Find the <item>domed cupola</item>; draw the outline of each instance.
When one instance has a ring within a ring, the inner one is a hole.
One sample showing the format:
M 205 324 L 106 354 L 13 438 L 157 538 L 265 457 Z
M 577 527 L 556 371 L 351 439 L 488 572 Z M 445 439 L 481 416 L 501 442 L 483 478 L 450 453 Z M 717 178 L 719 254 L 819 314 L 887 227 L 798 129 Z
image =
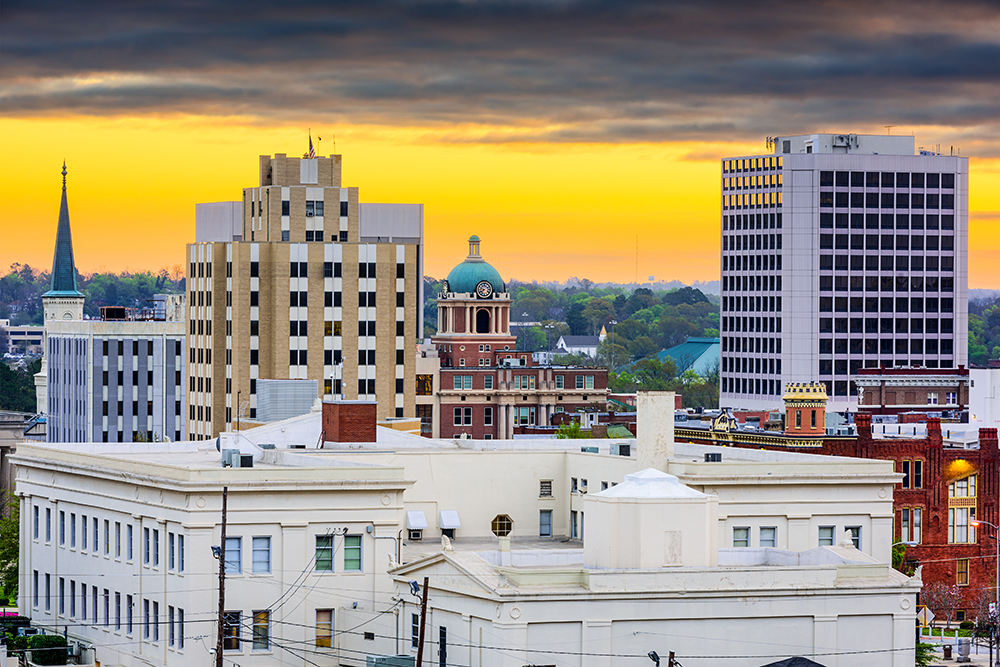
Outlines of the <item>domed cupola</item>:
M 443 291 L 457 294 L 464 293 L 474 294 L 486 299 L 496 293 L 502 293 L 506 291 L 505 284 L 498 271 L 491 265 L 483 260 L 479 251 L 480 241 L 479 237 L 475 235 L 469 238 L 469 254 L 463 262 L 452 269 L 447 278 L 447 285 Z

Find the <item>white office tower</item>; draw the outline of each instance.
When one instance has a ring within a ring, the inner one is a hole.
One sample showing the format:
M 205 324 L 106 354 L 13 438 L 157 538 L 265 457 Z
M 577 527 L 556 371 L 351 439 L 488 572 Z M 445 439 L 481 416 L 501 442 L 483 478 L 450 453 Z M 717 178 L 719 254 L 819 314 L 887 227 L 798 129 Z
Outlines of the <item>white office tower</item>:
M 832 411 L 842 411 L 857 405 L 853 376 L 863 366 L 951 368 L 967 364 L 968 159 L 933 151 L 916 150 L 914 137 L 820 134 L 773 138 L 774 154 L 722 160 L 721 406 L 757 409 L 778 408 L 785 383 L 819 380 L 826 385 Z

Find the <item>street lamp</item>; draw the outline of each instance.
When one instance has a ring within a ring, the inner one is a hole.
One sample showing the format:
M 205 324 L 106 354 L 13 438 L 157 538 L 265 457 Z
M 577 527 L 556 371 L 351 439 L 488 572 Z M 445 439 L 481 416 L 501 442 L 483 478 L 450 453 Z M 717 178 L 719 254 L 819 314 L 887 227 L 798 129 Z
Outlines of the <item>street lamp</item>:
M 996 533 L 994 537 L 996 545 L 995 594 L 995 602 L 994 613 L 997 619 L 994 623 L 994 637 L 997 633 L 997 625 L 1000 625 L 1000 528 L 996 525 L 986 521 L 974 520 L 969 523 L 977 528 L 981 525 L 986 525 L 992 527 Z M 998 655 L 996 664 L 1000 665 L 1000 655 Z

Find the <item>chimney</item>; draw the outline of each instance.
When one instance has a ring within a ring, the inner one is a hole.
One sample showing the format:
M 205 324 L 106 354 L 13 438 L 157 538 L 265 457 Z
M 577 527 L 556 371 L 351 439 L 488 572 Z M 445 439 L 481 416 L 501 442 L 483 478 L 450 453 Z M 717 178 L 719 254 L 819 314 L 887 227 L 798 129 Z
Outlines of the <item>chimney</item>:
M 652 468 L 666 472 L 668 458 L 672 458 L 674 451 L 674 416 L 675 394 L 671 392 L 639 391 L 637 395 L 636 431 L 637 465 L 640 469 Z
M 348 443 L 376 442 L 377 401 L 324 399 L 322 410 L 322 426 L 325 442 Z
M 859 413 L 855 415 L 855 424 L 859 440 L 871 440 L 872 434 L 872 418 L 871 414 L 863 413 Z
M 979 428 L 979 435 L 980 451 L 997 450 L 1000 445 L 998 442 L 998 428 Z

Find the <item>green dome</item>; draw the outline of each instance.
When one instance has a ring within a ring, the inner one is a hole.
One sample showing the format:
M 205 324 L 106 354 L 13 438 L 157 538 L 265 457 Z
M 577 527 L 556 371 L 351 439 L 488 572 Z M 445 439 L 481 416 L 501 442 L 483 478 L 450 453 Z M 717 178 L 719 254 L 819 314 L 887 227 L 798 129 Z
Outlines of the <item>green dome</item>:
M 505 292 L 505 284 L 498 271 L 491 265 L 483 260 L 479 253 L 480 240 L 477 235 L 469 238 L 470 250 L 469 254 L 465 261 L 452 269 L 447 278 L 448 290 L 453 293 L 474 293 L 478 284 L 483 281 L 487 281 L 492 285 L 494 292 Z

